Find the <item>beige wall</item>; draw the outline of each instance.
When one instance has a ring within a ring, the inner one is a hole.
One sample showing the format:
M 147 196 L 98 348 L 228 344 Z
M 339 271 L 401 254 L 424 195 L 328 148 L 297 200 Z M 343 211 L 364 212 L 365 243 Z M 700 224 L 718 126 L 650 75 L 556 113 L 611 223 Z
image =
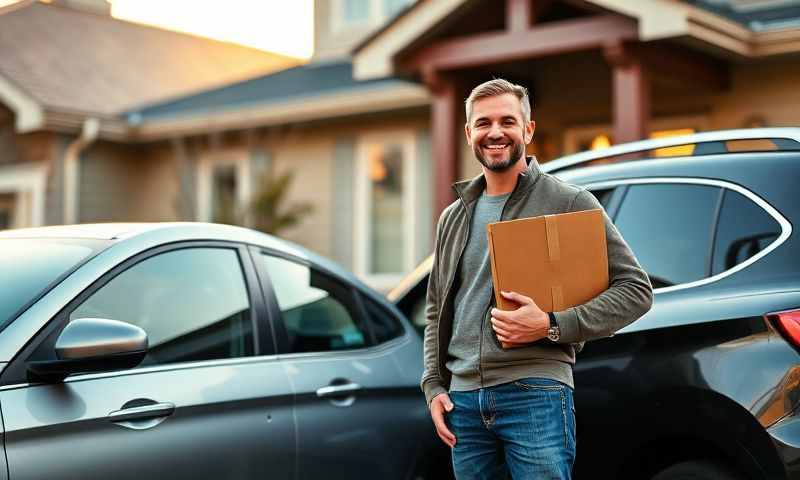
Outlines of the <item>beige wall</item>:
M 174 155 L 166 147 L 158 144 L 150 146 L 99 142 L 91 145 L 82 155 L 79 172 L 80 183 L 79 204 L 79 222 L 174 221 L 180 219 L 176 206 L 176 201 L 179 184 L 176 171 Z
M 709 116 L 709 125 L 711 129 L 740 128 L 750 126 L 753 119 L 762 119 L 767 126 L 800 126 L 800 58 L 796 57 L 748 63 L 734 66 L 732 73 L 731 90 L 714 98 Z
M 313 204 L 314 211 L 298 225 L 284 232 L 281 236 L 326 256 L 332 256 L 332 233 L 334 229 L 332 223 L 336 221 L 336 212 L 331 209 L 332 200 L 336 186 L 332 184 L 334 163 L 334 151 L 337 139 L 349 138 L 401 129 L 415 132 L 427 128 L 428 120 L 427 115 L 416 115 L 398 120 L 383 118 L 376 122 L 366 119 L 319 126 L 295 127 L 273 134 L 266 134 L 263 146 L 267 151 L 275 172 L 295 171 L 295 179 L 288 196 L 290 202 L 300 202 Z

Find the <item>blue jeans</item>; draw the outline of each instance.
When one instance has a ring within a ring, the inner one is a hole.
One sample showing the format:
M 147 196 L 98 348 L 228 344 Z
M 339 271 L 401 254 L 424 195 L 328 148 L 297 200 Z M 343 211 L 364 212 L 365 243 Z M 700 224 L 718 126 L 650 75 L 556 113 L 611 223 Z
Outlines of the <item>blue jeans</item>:
M 505 479 L 510 475 L 514 480 L 527 479 L 570 479 L 576 453 L 576 436 L 573 393 L 571 388 L 557 381 L 540 378 L 527 378 L 504 384 L 472 391 L 448 393 L 455 408 L 446 415 L 446 423 L 456 438 L 456 444 L 452 451 L 454 472 L 458 480 L 475 479 Z

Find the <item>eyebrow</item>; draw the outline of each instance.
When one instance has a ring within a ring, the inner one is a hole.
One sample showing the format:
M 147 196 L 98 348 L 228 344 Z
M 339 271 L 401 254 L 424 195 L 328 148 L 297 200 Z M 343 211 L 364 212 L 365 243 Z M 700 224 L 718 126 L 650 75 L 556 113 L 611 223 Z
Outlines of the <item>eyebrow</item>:
M 511 115 L 506 115 L 502 117 L 501 116 L 501 121 L 510 120 L 508 119 L 513 120 L 517 123 L 517 119 L 515 116 Z M 481 121 L 489 121 L 489 118 L 484 116 L 485 117 L 480 117 L 473 120 L 473 124 L 476 124 Z

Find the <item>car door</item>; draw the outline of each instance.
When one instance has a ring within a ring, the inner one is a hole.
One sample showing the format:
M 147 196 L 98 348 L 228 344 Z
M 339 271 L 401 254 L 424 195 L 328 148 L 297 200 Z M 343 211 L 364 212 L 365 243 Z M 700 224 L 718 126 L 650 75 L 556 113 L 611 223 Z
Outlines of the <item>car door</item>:
M 372 301 L 362 299 L 353 287 L 340 279 L 305 262 L 260 252 L 261 270 L 269 298 L 274 302 L 281 361 L 285 365 L 296 395 L 296 415 L 298 438 L 298 479 L 406 478 L 420 447 L 421 429 L 429 426 L 424 415 L 425 405 L 417 386 L 420 370 L 419 357 L 402 373 L 398 367 L 399 359 L 421 356 L 419 345 L 410 343 L 409 332 L 387 315 L 374 332 L 365 320 L 364 301 L 370 302 L 367 308 L 380 308 Z M 409 416 L 416 416 L 417 422 L 410 421 Z
M 117 480 L 149 478 L 294 478 L 295 458 L 292 394 L 288 379 L 276 358 L 271 337 L 263 324 L 266 319 L 263 300 L 247 248 L 217 241 L 174 245 L 149 251 L 118 266 L 64 308 L 3 373 L 0 398 L 5 426 L 5 446 L 10 477 L 16 480 L 51 478 L 113 478 Z M 148 333 L 149 346 L 147 355 L 138 368 L 114 372 L 74 375 L 56 384 L 25 383 L 25 361 L 50 358 L 57 335 L 69 321 L 90 317 L 107 318 L 136 324 Z

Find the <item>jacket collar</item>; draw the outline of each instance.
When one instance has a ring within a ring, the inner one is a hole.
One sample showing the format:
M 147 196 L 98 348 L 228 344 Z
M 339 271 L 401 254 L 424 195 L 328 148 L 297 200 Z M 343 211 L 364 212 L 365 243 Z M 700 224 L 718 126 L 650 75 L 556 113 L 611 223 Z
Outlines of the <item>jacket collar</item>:
M 469 204 L 477 199 L 482 194 L 486 187 L 485 175 L 481 174 L 470 180 L 467 180 L 455 183 L 452 186 L 456 193 L 462 200 L 465 204 Z M 514 192 L 526 191 L 533 186 L 538 179 L 542 172 L 539 167 L 538 162 L 534 156 L 526 156 L 527 168 L 519 173 Z

